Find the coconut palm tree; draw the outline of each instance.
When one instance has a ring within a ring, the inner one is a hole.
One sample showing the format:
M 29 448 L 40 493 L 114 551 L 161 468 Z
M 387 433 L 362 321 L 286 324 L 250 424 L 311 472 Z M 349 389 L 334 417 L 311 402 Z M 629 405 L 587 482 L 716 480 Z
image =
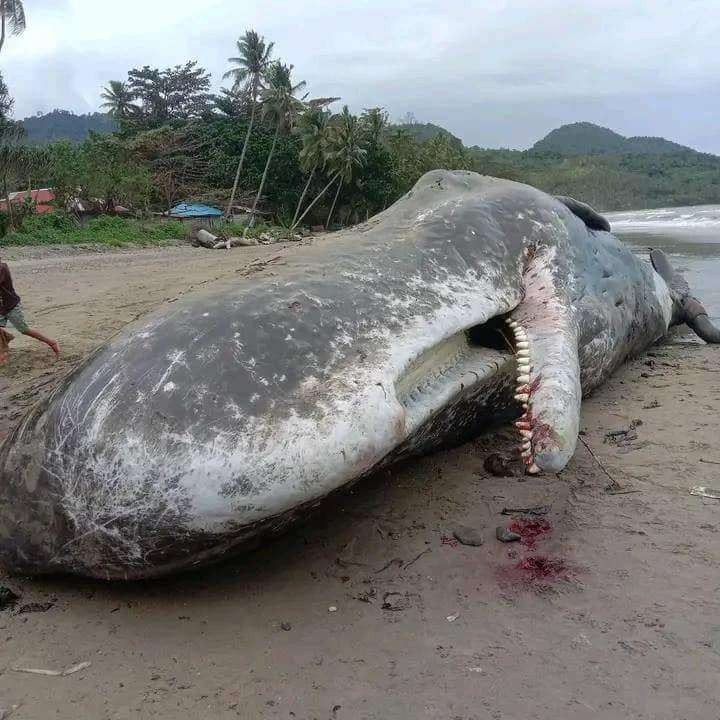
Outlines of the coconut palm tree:
M 388 113 L 382 107 L 369 108 L 365 110 L 361 118 L 367 138 L 371 146 L 376 146 L 381 142 L 383 132 L 388 123 Z
M 301 115 L 298 125 L 302 146 L 299 156 L 301 168 L 309 175 L 301 195 L 291 224 L 294 228 L 305 197 L 318 169 L 324 165 L 326 148 L 328 140 L 329 113 L 317 107 L 310 107 Z
M 344 106 L 342 113 L 337 117 L 330 136 L 326 157 L 328 166 L 334 169 L 339 179 L 337 190 L 325 226 L 329 227 L 336 203 L 343 185 L 349 183 L 352 179 L 355 169 L 364 165 L 367 152 L 367 141 L 364 136 L 363 127 L 358 118 L 350 113 L 348 107 Z
M 297 227 L 316 204 L 338 179 L 338 186 L 328 218 L 326 228 L 331 220 L 342 185 L 351 181 L 355 169 L 364 165 L 366 157 L 366 140 L 363 136 L 363 129 L 357 118 L 351 115 L 346 105 L 341 114 L 331 119 L 324 145 L 324 164 L 331 169 L 330 179 L 297 220 L 292 225 L 291 229 Z
M 6 33 L 9 29 L 10 34 L 15 35 L 21 34 L 26 28 L 26 18 L 22 0 L 0 0 L 0 51 L 2 50 L 6 37 Z
M 266 182 L 268 171 L 274 155 L 278 138 L 281 132 L 291 129 L 296 119 L 300 114 L 304 106 L 302 100 L 297 98 L 296 94 L 306 87 L 306 82 L 302 81 L 294 85 L 291 76 L 293 66 L 277 62 L 268 69 L 266 76 L 267 84 L 261 95 L 262 110 L 263 118 L 275 123 L 275 131 L 271 148 L 265 166 L 261 182 L 254 200 L 249 223 L 245 230 L 245 235 L 249 227 L 253 226 L 257 206 Z
M 3 120 L 0 124 L 0 179 L 4 196 L 7 202 L 7 210 L 10 227 L 14 228 L 14 215 L 8 189 L 8 181 L 10 174 L 16 172 L 21 161 L 24 149 L 22 143 L 25 133 L 22 125 L 18 122 Z
M 230 69 L 223 75 L 223 79 L 232 78 L 233 82 L 232 90 L 236 93 L 249 90 L 251 109 L 250 117 L 241 154 L 235 176 L 230 199 L 226 212 L 227 217 L 231 215 L 241 172 L 249 143 L 255 119 L 259 94 L 264 86 L 264 78 L 272 64 L 272 57 L 274 42 L 266 43 L 265 38 L 261 36 L 254 30 L 248 30 L 237 42 L 238 57 L 230 57 L 227 61 L 237 66 Z
M 132 103 L 134 95 L 125 82 L 115 80 L 111 80 L 106 88 L 104 88 L 101 97 L 105 102 L 102 103 L 102 107 L 107 109 L 110 116 L 117 120 L 121 121 L 133 116 L 138 111 L 138 107 Z
M 15 172 L 18 184 L 26 183 L 28 190 L 28 197 L 31 197 L 32 191 L 35 186 L 36 182 L 40 181 L 48 172 L 50 165 L 50 151 L 45 147 L 37 147 L 26 145 L 20 145 L 18 150 L 15 167 Z

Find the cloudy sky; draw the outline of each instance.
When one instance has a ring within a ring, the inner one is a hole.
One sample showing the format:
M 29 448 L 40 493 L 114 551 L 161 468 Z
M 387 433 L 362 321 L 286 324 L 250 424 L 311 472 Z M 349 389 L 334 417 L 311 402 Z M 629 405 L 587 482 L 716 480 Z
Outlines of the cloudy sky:
M 202 3 L 179 0 L 24 0 L 29 29 L 21 38 L 10 38 L 0 57 L 0 68 L 16 99 L 17 118 L 58 107 L 84 112 L 98 109 L 100 89 L 110 79 L 124 79 L 128 69 L 146 64 L 163 67 L 197 59 L 219 83 L 238 36 L 250 27 L 276 42 L 277 56 L 295 65 L 297 78 L 307 80 L 313 95 L 339 95 L 355 110 L 382 104 L 394 120 L 411 111 L 419 121 L 440 123 L 472 145 L 525 148 L 558 125 L 587 119 L 629 135 L 660 135 L 705 151 L 720 153 L 720 2 L 714 0 L 463 0 L 206 0 Z

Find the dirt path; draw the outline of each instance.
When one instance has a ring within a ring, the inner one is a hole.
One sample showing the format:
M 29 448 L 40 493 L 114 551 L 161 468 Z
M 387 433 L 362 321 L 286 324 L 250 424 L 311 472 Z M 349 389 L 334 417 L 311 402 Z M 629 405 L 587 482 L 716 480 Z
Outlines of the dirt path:
M 720 486 L 720 450 L 717 446 L 720 359 L 715 348 L 675 341 L 630 364 L 583 406 L 584 443 L 562 476 L 536 479 L 489 477 L 481 466 L 490 450 L 510 451 L 514 437 L 503 434 L 404 466 L 358 486 L 313 521 L 251 555 L 202 572 L 160 582 L 118 586 L 67 579 L 43 580 L 1 579 L 23 596 L 19 604 L 53 603 L 45 612 L 0 611 L 0 709 L 18 705 L 12 720 L 163 718 L 296 718 L 300 720 L 534 719 L 555 720 L 585 719 L 710 720 L 720 717 L 720 502 L 689 495 L 690 485 Z M 53 364 L 42 348 L 18 344 L 11 365 L 1 370 L 0 433 L 75 360 L 135 316 L 204 280 L 230 276 L 256 258 L 278 255 L 276 246 L 223 254 L 182 248 L 119 254 L 16 259 L 12 265 L 30 317 L 63 339 L 67 355 L 62 367 Z M 547 515 L 518 517 L 524 543 L 503 546 L 494 539 L 496 525 L 514 522 L 502 509 L 550 505 Z M 451 537 L 457 522 L 483 528 L 487 541 L 479 548 L 460 546 Z M 17 667 L 64 669 L 84 661 L 92 665 L 68 677 L 50 677 L 14 672 Z M 627 429 L 637 420 L 635 430 L 606 439 L 606 433 Z

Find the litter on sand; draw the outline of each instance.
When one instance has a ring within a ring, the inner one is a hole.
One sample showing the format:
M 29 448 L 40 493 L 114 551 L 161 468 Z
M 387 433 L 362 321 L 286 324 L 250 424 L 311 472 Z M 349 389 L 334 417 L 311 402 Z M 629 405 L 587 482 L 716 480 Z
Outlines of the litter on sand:
M 30 668 L 10 668 L 15 672 L 54 677 L 67 676 L 72 675 L 91 666 L 91 662 L 86 661 L 70 667 L 62 671 Z
M 691 495 L 720 500 L 720 489 L 716 488 L 712 488 L 703 486 L 694 486 L 696 487 L 691 487 L 689 491 Z
M 504 515 L 522 514 L 531 515 L 545 515 L 549 513 L 552 507 L 548 505 L 542 505 L 544 506 L 539 506 L 524 508 L 511 508 L 505 507 L 500 514 Z

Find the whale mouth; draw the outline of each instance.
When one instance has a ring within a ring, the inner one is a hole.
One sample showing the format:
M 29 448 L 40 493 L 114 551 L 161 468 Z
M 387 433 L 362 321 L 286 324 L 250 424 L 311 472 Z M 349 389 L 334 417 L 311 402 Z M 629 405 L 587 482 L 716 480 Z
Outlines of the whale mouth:
M 518 360 L 515 336 L 508 327 L 509 314 L 503 313 L 447 337 L 425 350 L 406 366 L 394 383 L 395 396 L 405 412 L 405 435 L 413 445 L 412 436 L 435 422 L 441 422 L 445 418 L 448 426 L 460 425 L 472 415 L 494 418 L 499 423 L 516 419 L 521 413 L 513 404 L 513 396 L 518 390 Z
M 492 317 L 485 322 L 468 328 L 444 339 L 426 350 L 407 366 L 395 383 L 395 396 L 405 410 L 405 432 L 409 437 L 444 413 L 452 418 L 459 402 L 464 399 L 481 409 L 485 416 L 496 414 L 501 419 L 499 409 L 510 404 L 517 409 L 511 417 L 504 415 L 504 421 L 513 420 L 520 435 L 519 455 L 529 474 L 537 474 L 541 471 L 535 461 L 533 440 L 537 430 L 533 408 L 533 396 L 539 384 L 538 378 L 533 376 L 529 333 L 513 316 L 518 307 L 509 312 Z

